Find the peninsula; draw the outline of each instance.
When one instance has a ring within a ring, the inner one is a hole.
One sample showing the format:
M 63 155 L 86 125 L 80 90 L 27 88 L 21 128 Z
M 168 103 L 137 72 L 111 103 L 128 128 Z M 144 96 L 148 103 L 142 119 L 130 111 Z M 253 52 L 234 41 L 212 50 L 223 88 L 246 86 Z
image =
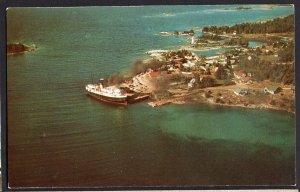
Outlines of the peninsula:
M 206 103 L 225 106 L 233 106 L 251 108 L 267 108 L 287 111 L 295 114 L 295 80 L 294 39 L 294 15 L 278 18 L 264 22 L 239 24 L 232 26 L 219 26 L 203 27 L 202 35 L 196 38 L 196 40 L 178 50 L 152 50 L 147 52 L 151 58 L 141 61 L 135 62 L 127 72 L 123 74 L 115 74 L 107 78 L 107 84 L 117 86 L 127 92 L 143 94 L 148 94 L 151 100 L 148 104 L 153 107 L 159 106 L 171 103 L 179 104 L 190 103 Z M 195 54 L 193 50 L 224 48 L 225 47 L 230 49 L 211 57 Z M 261 45 L 250 47 L 251 41 L 258 41 L 262 43 Z

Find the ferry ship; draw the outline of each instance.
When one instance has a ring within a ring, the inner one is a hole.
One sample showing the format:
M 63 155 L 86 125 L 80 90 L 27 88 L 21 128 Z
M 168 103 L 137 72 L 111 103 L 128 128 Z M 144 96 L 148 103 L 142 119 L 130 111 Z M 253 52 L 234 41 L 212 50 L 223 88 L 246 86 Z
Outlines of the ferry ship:
M 127 100 L 127 96 L 123 91 L 118 88 L 114 87 L 116 86 L 103 87 L 103 85 L 101 82 L 98 84 L 87 84 L 85 88 L 87 92 L 87 94 L 106 103 L 114 104 L 119 105 L 125 105 L 125 107 L 128 103 Z

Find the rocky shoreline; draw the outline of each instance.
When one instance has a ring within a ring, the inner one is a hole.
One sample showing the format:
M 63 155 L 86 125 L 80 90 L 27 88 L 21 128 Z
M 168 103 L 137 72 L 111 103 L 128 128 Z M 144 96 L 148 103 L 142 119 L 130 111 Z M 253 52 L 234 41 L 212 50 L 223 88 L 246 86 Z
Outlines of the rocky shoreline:
M 269 109 L 281 111 L 285 111 L 290 113 L 295 114 L 294 99 L 291 95 L 293 95 L 293 90 L 289 88 L 285 89 L 283 95 L 274 95 L 270 94 L 258 93 L 265 98 L 257 99 L 255 103 L 248 97 L 238 96 L 233 93 L 234 86 L 229 86 L 228 88 L 224 87 L 207 88 L 198 90 L 195 90 L 191 92 L 184 92 L 178 95 L 174 95 L 170 97 L 159 100 L 148 102 L 147 104 L 152 107 L 157 107 L 166 105 L 171 104 L 192 104 L 201 103 L 221 106 L 228 107 L 238 107 L 252 109 Z M 283 102 L 290 102 L 290 106 L 286 104 L 282 106 Z M 208 97 L 207 94 L 209 91 L 210 95 Z
M 295 111 L 288 110 L 286 109 L 282 109 L 282 108 L 269 105 L 265 104 L 257 105 L 246 105 L 246 106 L 243 104 L 227 104 L 217 103 L 213 101 L 202 101 L 204 100 L 198 101 L 187 101 L 183 98 L 181 99 L 168 99 L 157 101 L 152 101 L 147 103 L 149 106 L 154 107 L 158 107 L 171 104 L 181 105 L 184 104 L 195 104 L 199 103 L 215 105 L 226 107 L 236 107 L 252 109 L 269 109 L 281 111 L 285 111 L 289 113 L 295 114 Z

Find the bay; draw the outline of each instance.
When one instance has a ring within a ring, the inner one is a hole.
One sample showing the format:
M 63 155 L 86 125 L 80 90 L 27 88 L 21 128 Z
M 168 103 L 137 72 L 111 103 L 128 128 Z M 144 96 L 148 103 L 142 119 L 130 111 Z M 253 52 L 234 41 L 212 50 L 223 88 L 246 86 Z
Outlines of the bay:
M 180 31 L 212 25 L 231 25 L 244 22 L 253 22 L 291 14 L 295 11 L 292 7 L 278 6 L 268 9 L 259 5 L 251 5 L 251 10 L 224 10 L 238 5 L 218 6 L 159 6 L 113 7 L 51 8 L 12 8 L 7 11 L 8 27 L 8 42 L 19 42 L 37 45 L 37 50 L 18 56 L 8 57 L 7 67 L 8 99 L 8 177 L 10 187 L 86 187 L 131 186 L 242 185 L 290 185 L 294 183 L 295 133 L 295 116 L 288 113 L 268 110 L 259 110 L 232 108 L 225 108 L 207 105 L 170 105 L 152 109 L 144 102 L 128 106 L 128 108 L 107 106 L 86 96 L 84 90 L 85 85 L 91 81 L 91 73 L 94 78 L 106 77 L 115 72 L 124 71 L 135 61 L 146 57 L 145 52 L 154 49 L 176 49 L 189 43 L 185 37 L 164 37 L 157 34 L 162 31 Z

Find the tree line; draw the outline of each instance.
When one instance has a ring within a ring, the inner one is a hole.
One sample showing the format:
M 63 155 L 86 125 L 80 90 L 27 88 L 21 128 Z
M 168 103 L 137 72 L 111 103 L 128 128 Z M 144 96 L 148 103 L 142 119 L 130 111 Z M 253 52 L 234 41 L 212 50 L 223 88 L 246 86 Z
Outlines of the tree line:
M 244 38 L 234 38 L 230 39 L 231 40 L 225 42 L 225 43 L 223 44 L 232 46 L 239 45 L 243 47 L 248 47 L 249 45 L 249 40 L 248 40 Z
M 222 26 L 218 27 L 216 26 L 204 27 L 202 31 L 203 32 L 211 32 L 217 34 L 229 33 L 233 33 L 235 32 L 238 34 L 244 33 L 249 34 L 273 33 L 292 32 L 294 32 L 295 28 L 294 21 L 294 14 L 288 16 L 276 18 L 272 20 L 269 20 L 265 22 L 247 23 L 237 24 L 233 26 Z
M 208 40 L 213 41 L 220 41 L 224 39 L 223 37 L 222 39 L 222 37 L 218 35 L 208 34 L 204 34 L 201 36 L 199 36 L 197 42 L 206 42 L 207 44 Z

